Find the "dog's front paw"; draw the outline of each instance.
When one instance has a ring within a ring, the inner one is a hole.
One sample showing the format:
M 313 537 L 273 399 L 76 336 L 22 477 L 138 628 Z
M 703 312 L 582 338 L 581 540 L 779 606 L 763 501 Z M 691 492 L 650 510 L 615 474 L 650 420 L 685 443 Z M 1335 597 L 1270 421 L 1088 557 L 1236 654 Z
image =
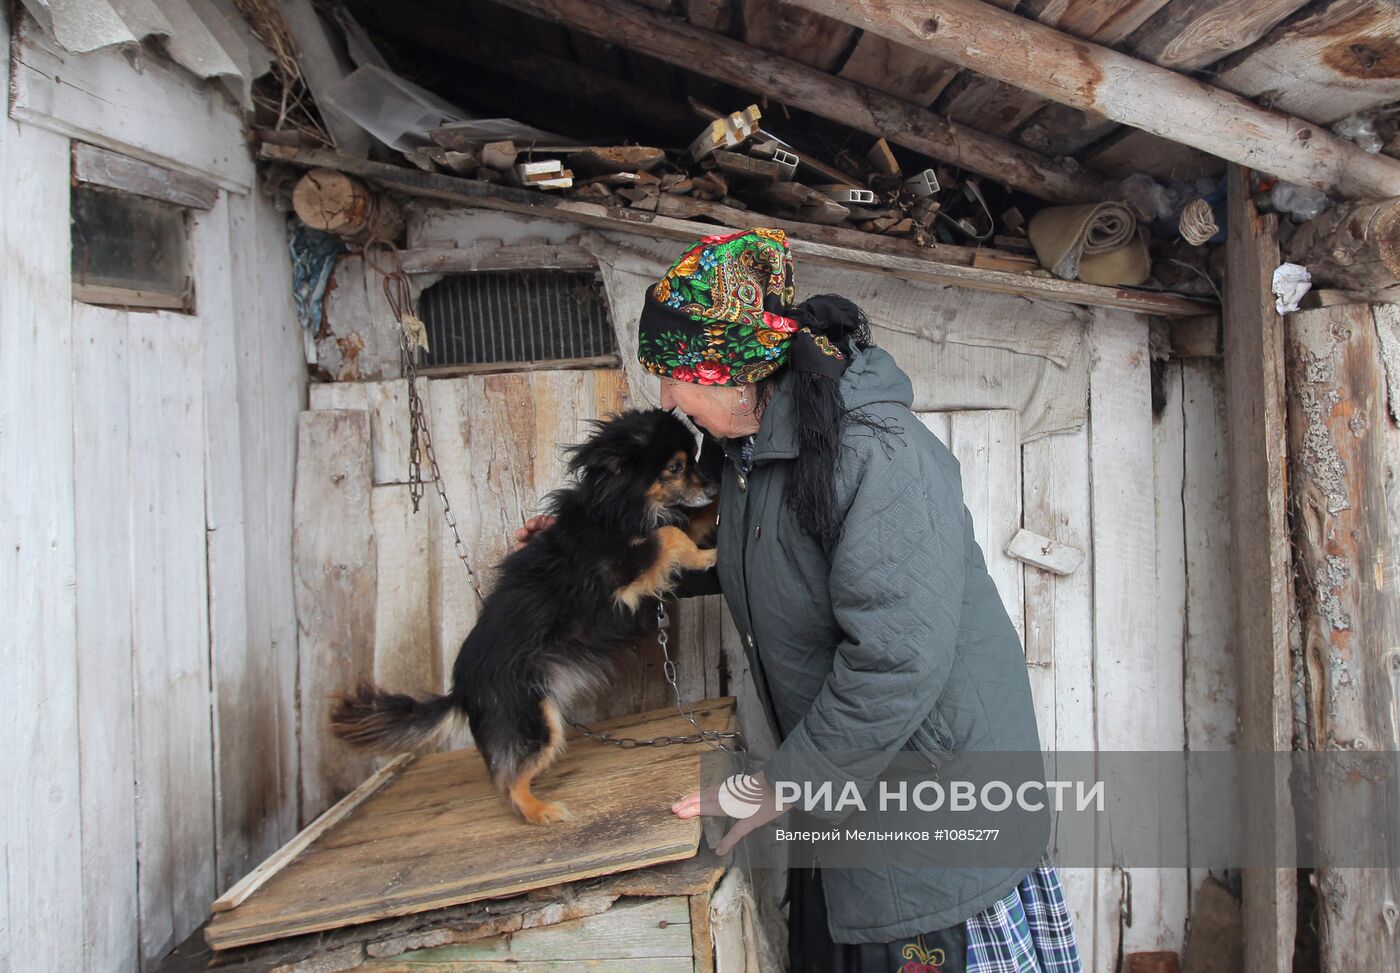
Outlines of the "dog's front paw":
M 696 567 L 700 570 L 707 570 L 715 566 L 717 559 L 717 549 L 707 549 L 698 551 Z
M 537 825 L 555 824 L 572 820 L 572 815 L 565 804 L 557 802 L 540 801 L 534 807 L 523 813 L 524 819 L 529 823 Z

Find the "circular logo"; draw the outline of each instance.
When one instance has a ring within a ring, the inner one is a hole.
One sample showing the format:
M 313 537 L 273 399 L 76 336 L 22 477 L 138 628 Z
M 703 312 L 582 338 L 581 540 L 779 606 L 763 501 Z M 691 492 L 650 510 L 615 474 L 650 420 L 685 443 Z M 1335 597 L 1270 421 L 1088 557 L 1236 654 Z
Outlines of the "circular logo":
M 742 774 L 735 774 L 725 780 L 718 789 L 717 800 L 720 807 L 730 817 L 741 819 L 746 818 L 757 812 L 763 805 L 765 797 L 764 788 L 754 777 Z

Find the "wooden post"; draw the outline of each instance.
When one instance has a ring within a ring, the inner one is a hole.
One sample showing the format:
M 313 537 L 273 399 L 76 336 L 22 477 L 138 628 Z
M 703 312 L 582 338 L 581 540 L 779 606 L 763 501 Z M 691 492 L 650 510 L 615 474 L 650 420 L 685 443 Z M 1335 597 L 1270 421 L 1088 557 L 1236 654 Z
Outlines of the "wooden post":
M 1311 749 L 1331 755 L 1400 749 L 1393 688 L 1400 650 L 1400 608 L 1385 576 L 1394 569 L 1400 535 L 1400 512 L 1389 495 L 1391 472 L 1400 456 L 1400 435 L 1387 410 L 1385 366 L 1372 309 L 1363 303 L 1313 309 L 1290 316 L 1287 329 L 1290 480 Z M 1323 970 L 1399 970 L 1400 868 L 1324 867 L 1315 870 Z M 1329 845 L 1336 836 L 1383 832 L 1394 810 L 1371 798 L 1375 788 L 1365 773 L 1325 774 L 1328 785 L 1318 790 L 1315 805 L 1322 852 L 1348 850 Z
M 1101 180 L 1086 173 L 1069 171 L 1054 160 L 997 137 L 955 124 L 920 106 L 855 83 L 647 9 L 635 3 L 594 0 L 503 0 L 505 5 L 662 60 L 810 112 L 977 173 L 1052 202 L 1092 202 L 1102 197 Z
M 1265 169 L 1286 180 L 1352 196 L 1390 196 L 1400 194 L 1400 160 L 1368 153 L 1321 127 L 1276 111 L 1266 111 L 1243 97 L 1065 33 L 978 0 L 795 0 L 798 4 L 1056 102 L 1091 112 L 1232 161 Z
M 1247 169 L 1229 167 L 1229 230 L 1223 327 L 1227 433 L 1230 450 L 1229 491 L 1232 578 L 1238 675 L 1239 749 L 1267 754 L 1291 749 L 1292 727 L 1288 631 L 1290 568 L 1284 477 L 1286 459 L 1282 323 L 1274 308 L 1269 279 L 1278 261 L 1277 216 L 1258 214 L 1249 197 Z M 1254 868 L 1243 870 L 1246 969 L 1251 973 L 1291 971 L 1297 888 L 1291 869 Z M 1287 780 L 1264 781 L 1263 799 L 1247 811 L 1258 825 L 1254 833 L 1282 855 L 1292 845 L 1292 820 L 1287 814 Z
M 1400 285 L 1400 196 L 1383 200 L 1367 200 L 1344 203 L 1332 208 L 1300 227 L 1289 241 L 1287 250 L 1290 261 L 1306 265 L 1315 285 L 1369 293 Z
M 386 241 L 396 240 L 405 226 L 399 206 L 384 194 L 376 193 L 360 180 L 334 169 L 316 168 L 304 174 L 293 189 L 293 207 L 298 217 L 310 227 L 350 239 L 374 238 Z

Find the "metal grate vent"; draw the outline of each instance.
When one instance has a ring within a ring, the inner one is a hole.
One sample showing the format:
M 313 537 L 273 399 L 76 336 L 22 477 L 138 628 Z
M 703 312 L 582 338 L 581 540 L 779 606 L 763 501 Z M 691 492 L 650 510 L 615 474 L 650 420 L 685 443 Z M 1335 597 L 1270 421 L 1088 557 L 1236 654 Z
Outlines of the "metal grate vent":
M 594 272 L 549 270 L 505 273 L 474 273 L 449 276 L 422 292 L 419 313 L 426 325 L 430 347 L 423 364 L 434 366 L 592 359 L 615 354 L 615 341 L 601 284 Z

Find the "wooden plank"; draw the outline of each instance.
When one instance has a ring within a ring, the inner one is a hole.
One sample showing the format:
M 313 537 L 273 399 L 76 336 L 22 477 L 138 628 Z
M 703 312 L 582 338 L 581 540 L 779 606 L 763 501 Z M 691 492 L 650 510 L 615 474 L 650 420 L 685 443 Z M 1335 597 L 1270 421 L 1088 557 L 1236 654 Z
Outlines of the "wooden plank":
M 696 50 L 706 50 L 706 76 L 766 95 L 772 100 L 800 108 L 1008 184 L 1036 196 L 1056 201 L 1084 201 L 1099 191 L 1098 180 L 1082 173 L 1071 173 L 1049 160 L 1012 143 L 957 126 L 921 107 L 832 76 L 797 61 L 767 55 L 753 47 L 631 5 L 604 4 L 594 0 L 508 0 L 506 5 L 640 51 L 684 68 L 692 67 Z M 812 4 L 784 4 L 786 10 Z
M 1096 113 L 1232 161 L 1261 166 L 1285 179 L 1350 196 L 1400 196 L 1400 161 L 1370 155 L 1346 140 L 1284 114 L 1267 111 L 1221 87 L 1213 87 L 996 8 L 979 0 L 931 0 L 922 3 L 833 0 L 797 0 L 802 6 L 830 15 L 1061 104 Z
M 1307 0 L 1172 0 L 1130 37 L 1129 45 L 1136 54 L 1159 65 L 1181 71 L 1188 71 L 1204 68 L 1236 50 L 1242 50 L 1261 38 L 1269 29 L 1307 4 Z
M 202 334 L 204 505 L 205 541 L 208 582 L 208 633 L 212 686 L 240 682 L 249 662 L 249 570 L 244 496 L 245 480 L 237 332 L 259 318 L 239 313 L 234 289 L 229 198 L 225 196 L 195 219 L 192 240 L 195 254 L 196 289 L 202 303 L 197 325 Z M 256 709 L 257 694 L 231 693 L 215 688 L 213 701 L 214 789 L 216 841 L 212 850 L 218 877 L 227 873 L 218 860 L 226 844 L 240 864 L 249 847 L 243 835 L 258 826 L 247 805 L 265 779 L 270 725 Z
M 554 269 L 575 270 L 597 269 L 597 259 L 583 247 L 523 243 L 504 246 L 498 242 L 491 245 L 478 244 L 470 247 L 439 247 L 401 250 L 399 254 L 400 264 L 405 273 L 468 273 L 490 271 L 534 270 Z
M 740 21 L 742 36 L 749 45 L 787 57 L 821 71 L 827 71 L 835 67 L 848 45 L 853 32 L 852 28 L 838 21 L 780 0 L 748 0 L 740 5 Z
M 72 149 L 73 175 L 76 181 L 122 191 L 190 208 L 207 210 L 213 206 L 218 196 L 218 187 L 204 179 L 160 167 L 86 143 L 75 142 Z
M 290 263 L 282 257 L 286 249 L 285 218 L 259 195 L 228 196 L 232 289 L 240 298 L 240 326 L 233 329 L 242 461 L 246 607 L 245 646 L 228 646 L 216 660 L 215 711 L 219 742 L 216 769 L 219 786 L 218 889 L 227 888 L 296 832 L 297 820 L 298 748 L 296 726 L 297 639 L 292 576 L 292 519 L 297 417 L 304 405 L 305 374 L 302 333 L 291 303 Z
M 1386 0 L 1335 0 L 1279 25 L 1237 62 L 1216 74 L 1215 83 L 1220 87 L 1264 102 L 1275 109 L 1324 126 L 1365 110 L 1400 100 L 1400 71 L 1396 71 L 1394 39 L 1400 32 L 1400 9 Z M 1400 192 L 1349 192 L 1345 195 L 1400 196 Z M 1264 159 L 1255 164 L 1269 169 Z
M 693 747 L 621 749 L 574 736 L 565 757 L 540 780 L 541 791 L 570 805 L 575 820 L 546 828 L 524 825 L 505 805 L 474 750 L 425 755 L 279 872 L 236 909 L 216 915 L 205 931 L 210 945 L 220 949 L 511 894 L 566 881 L 691 857 L 699 844 L 700 822 L 675 818 L 668 806 L 694 786 L 700 751 Z M 681 716 L 650 713 L 609 722 L 608 728 L 639 736 L 679 733 L 689 725 Z M 732 724 L 733 700 L 710 700 L 695 710 L 704 727 L 724 728 Z
M 1091 150 L 1084 159 L 1085 163 L 1108 175 L 1124 178 L 1136 172 L 1144 172 L 1163 180 L 1194 180 L 1202 176 L 1217 177 L 1223 173 L 1226 165 L 1222 159 L 1182 144 L 1137 129 L 1125 129 Z
M 714 226 L 629 209 L 618 212 L 597 204 L 399 167 L 350 159 L 319 150 L 296 149 L 263 144 L 261 157 L 307 167 L 323 166 L 343 169 L 412 195 L 546 219 L 687 242 L 712 233 Z M 790 238 L 793 252 L 806 262 L 852 269 L 875 269 L 936 283 L 1093 306 L 1116 307 L 1165 316 L 1194 316 L 1211 310 L 1212 304 L 1175 295 L 1085 284 L 1051 277 L 984 269 L 889 253 L 868 253 L 807 238 Z M 357 258 L 345 257 L 336 272 L 338 278 Z M 327 312 L 329 320 L 334 309 L 334 291 Z
M 0 530 L 5 538 L 0 564 L 0 655 L 4 658 L 5 677 L 0 683 L 0 724 L 7 742 L 0 764 L 7 785 L 0 799 L 1 890 L 7 895 L 0 907 L 0 965 L 18 970 L 39 958 L 60 968 L 83 969 L 85 954 L 79 931 L 86 929 L 80 835 L 86 809 L 80 791 L 76 578 L 74 419 L 73 377 L 74 353 L 69 289 L 71 253 L 68 219 L 67 140 L 0 119 L 0 258 L 0 479 L 10 488 L 0 492 Z M 8 35 L 0 43 L 0 51 L 8 50 Z
M 1400 740 L 1394 693 L 1400 617 L 1385 580 L 1386 566 L 1395 563 L 1400 532 L 1395 499 L 1389 491 L 1400 435 L 1392 425 L 1384 397 L 1374 393 L 1384 383 L 1377 332 L 1368 305 L 1342 305 L 1301 312 L 1288 317 L 1286 341 L 1288 380 L 1289 484 L 1291 507 L 1296 513 L 1299 614 L 1311 749 L 1338 757 L 1354 751 L 1395 750 Z M 1319 853 L 1348 861 L 1358 827 L 1381 831 L 1371 868 L 1324 866 L 1316 870 L 1321 968 L 1394 969 L 1400 965 L 1400 945 L 1384 924 L 1400 874 L 1391 851 L 1396 838 L 1379 823 L 1390 819 L 1390 801 L 1364 774 L 1334 770 L 1319 790 L 1308 821 L 1319 837 Z
M 419 694 L 435 690 L 450 675 L 441 671 L 441 657 L 433 645 L 430 604 L 431 568 L 429 557 L 432 532 L 437 514 L 434 502 L 426 498 L 415 514 L 407 484 L 374 486 L 370 503 L 377 558 L 374 616 L 373 681 L 390 690 Z
M 215 913 L 226 912 L 237 907 L 307 848 L 345 818 L 361 804 L 393 779 L 415 758 L 410 753 L 397 756 L 321 815 L 311 824 L 212 903 L 211 911 Z
M 1083 561 L 1084 552 L 1059 543 L 1051 538 L 1023 529 L 1018 531 L 1007 544 L 1005 550 L 1008 556 L 1025 563 L 1055 574 L 1064 575 L 1072 573 Z
M 1286 460 L 1282 322 L 1274 309 L 1270 275 L 1279 262 L 1276 215 L 1259 216 L 1249 199 L 1246 170 L 1232 166 L 1229 176 L 1229 233 L 1223 326 L 1226 425 L 1228 434 L 1233 626 L 1232 639 L 1238 670 L 1240 749 L 1257 752 L 1287 751 L 1292 747 L 1291 674 L 1288 633 L 1291 577 L 1284 477 Z M 1243 871 L 1246 967 L 1249 973 L 1287 969 L 1291 963 L 1296 919 L 1296 880 L 1293 870 L 1247 869 Z M 1285 781 L 1275 781 L 1275 801 L 1259 800 L 1250 812 L 1260 814 L 1257 835 L 1285 855 L 1294 842 L 1291 818 L 1280 813 L 1289 798 Z
M 309 387 L 311 409 L 358 409 L 367 411 L 369 416 L 375 485 L 409 483 L 409 452 L 411 429 L 407 383 L 403 378 L 386 381 L 317 383 Z M 430 383 L 419 381 L 418 391 L 426 410 Z
M 200 326 L 189 317 L 163 313 L 129 316 L 129 356 L 131 479 L 132 640 L 135 664 L 136 820 L 140 861 L 138 876 L 143 963 L 157 959 L 196 928 L 215 887 L 210 668 L 205 506 L 203 341 Z
M 972 517 L 975 536 L 982 551 L 990 574 L 1019 636 L 1024 642 L 1025 624 L 1022 564 L 1005 553 L 1006 543 L 1016 534 L 1021 522 L 1021 473 L 1019 413 L 1011 410 L 977 410 L 919 414 L 920 420 L 943 441 L 958 460 L 961 470 L 964 502 Z
M 300 419 L 294 514 L 294 562 L 300 662 L 298 703 L 300 707 L 302 816 L 316 815 L 370 774 L 371 759 L 333 739 L 325 727 L 330 696 L 373 676 L 374 624 L 377 558 L 371 519 L 372 466 L 368 416 L 362 412 L 346 410 L 306 411 Z
M 1186 598 L 1185 719 L 1186 748 L 1192 752 L 1235 749 L 1237 708 L 1235 659 L 1231 638 L 1229 483 L 1222 370 L 1217 362 L 1193 360 L 1182 363 L 1185 452 L 1185 476 L 1183 504 L 1189 515 L 1185 518 Z
M 587 969 L 590 964 L 606 964 L 606 968 L 631 971 L 637 961 L 670 959 L 672 969 L 689 968 L 692 959 L 691 920 L 687 896 L 624 900 L 601 914 L 522 931 L 511 936 L 403 953 L 391 962 L 395 968 L 443 971 L 508 968 L 513 970 L 536 962 L 568 969 Z M 366 968 L 373 969 L 381 965 L 372 961 Z
M 1023 444 L 1024 525 L 1060 542 L 1086 551 L 1088 562 L 1073 574 L 1060 577 L 1037 571 L 1025 572 L 1026 654 L 1042 748 L 1050 752 L 1048 772 L 1054 772 L 1055 754 L 1094 751 L 1097 730 L 1092 651 L 1094 554 L 1091 548 L 1091 502 L 1089 433 L 1087 425 L 1070 433 L 1048 436 Z M 1084 970 L 1102 970 L 1109 961 L 1097 953 L 1099 870 L 1081 867 L 1060 869 L 1067 902 L 1073 916 Z M 1102 911 L 1107 921 L 1117 923 L 1108 903 Z
M 227 189 L 246 192 L 253 183 L 254 171 L 237 111 L 213 86 L 195 87 L 183 72 L 158 57 L 143 58 L 141 71 L 135 71 L 120 50 L 111 47 L 77 55 L 65 51 L 41 30 L 31 16 L 22 13 L 15 25 L 16 48 L 13 63 L 11 116 L 18 120 L 158 165 L 210 180 Z
M 839 71 L 839 76 L 847 80 L 883 91 L 909 102 L 923 106 L 930 106 L 958 72 L 957 66 L 871 33 L 862 33 L 853 51 Z
M 1159 646 L 1154 630 L 1142 622 L 1153 617 L 1160 592 L 1156 576 L 1156 528 L 1154 512 L 1154 441 L 1149 376 L 1148 323 L 1145 318 L 1104 311 L 1090 331 L 1095 356 L 1090 378 L 1092 493 L 1094 691 L 1096 702 L 1096 749 L 1110 751 L 1182 749 L 1181 652 L 1168 653 Z M 1180 949 L 1185 928 L 1185 877 L 1179 870 L 1131 868 L 1131 892 L 1116 868 L 1100 870 L 1094 949 L 1100 960 L 1119 951 Z M 1121 943 L 1115 918 L 1120 896 L 1130 894 L 1134 923 L 1124 929 Z
M 1185 747 L 1192 752 L 1234 750 L 1237 744 L 1237 681 L 1232 638 L 1228 454 L 1225 439 L 1223 376 L 1218 362 L 1198 359 L 1182 361 L 1185 471 L 1182 500 L 1185 509 L 1186 629 L 1183 669 Z M 1196 934 L 1203 884 L 1212 882 L 1207 868 L 1193 867 L 1190 873 L 1192 937 Z M 1188 821 L 1193 836 L 1198 826 L 1210 829 L 1214 822 Z
M 137 885 L 134 698 L 132 651 L 130 534 L 127 325 L 125 312 L 77 304 L 73 306 L 74 455 L 83 457 L 83 475 L 75 476 L 74 529 L 84 542 L 76 547 L 76 627 L 78 652 L 84 663 L 77 672 L 79 745 L 81 771 L 84 947 L 87 968 L 133 971 L 139 968 Z

